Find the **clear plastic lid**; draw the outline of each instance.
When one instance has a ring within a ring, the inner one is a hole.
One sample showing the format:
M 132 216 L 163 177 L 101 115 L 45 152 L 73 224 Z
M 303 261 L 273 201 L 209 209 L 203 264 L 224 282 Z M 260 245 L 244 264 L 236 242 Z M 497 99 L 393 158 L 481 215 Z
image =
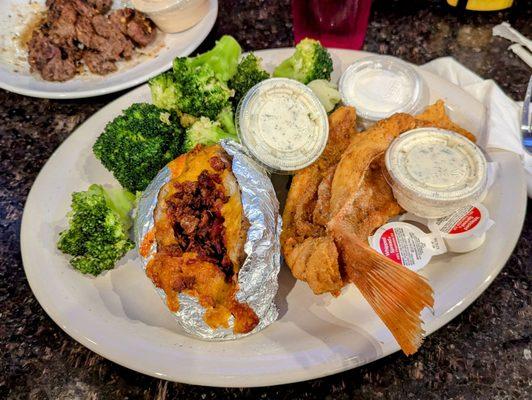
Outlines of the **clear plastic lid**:
M 294 80 L 283 78 L 271 78 L 259 83 L 249 90 L 238 106 L 236 113 L 236 125 L 240 140 L 253 158 L 270 171 L 278 173 L 292 173 L 305 167 L 317 160 L 325 148 L 328 137 L 328 121 L 327 114 L 319 100 L 308 87 Z
M 453 132 L 435 128 L 420 128 L 406 132 L 393 142 L 386 152 L 385 161 L 390 181 L 395 196 L 402 207 L 416 215 L 428 218 L 438 218 L 449 214 L 461 207 L 477 200 L 484 192 L 487 186 L 487 162 L 484 155 L 478 146 L 461 135 Z
M 206 0 L 131 0 L 134 7 L 136 10 L 147 13 L 168 11 L 168 9 L 173 8 L 181 9 L 194 4 L 202 3 Z
M 415 113 L 425 106 L 428 100 L 428 89 L 423 80 L 413 67 L 398 59 L 388 56 L 370 56 L 357 61 L 349 66 L 342 75 L 339 84 L 339 88 L 344 104 L 355 107 L 358 115 L 367 121 L 377 121 L 398 112 Z

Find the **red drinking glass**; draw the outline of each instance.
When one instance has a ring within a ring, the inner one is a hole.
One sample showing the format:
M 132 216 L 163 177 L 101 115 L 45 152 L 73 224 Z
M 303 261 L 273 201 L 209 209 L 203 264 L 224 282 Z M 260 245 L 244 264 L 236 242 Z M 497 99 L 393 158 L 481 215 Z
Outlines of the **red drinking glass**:
M 363 44 L 367 27 L 370 8 L 371 0 L 292 0 L 293 29 L 296 43 L 306 37 L 317 39 L 326 47 L 332 47 L 352 49 L 360 49 Z

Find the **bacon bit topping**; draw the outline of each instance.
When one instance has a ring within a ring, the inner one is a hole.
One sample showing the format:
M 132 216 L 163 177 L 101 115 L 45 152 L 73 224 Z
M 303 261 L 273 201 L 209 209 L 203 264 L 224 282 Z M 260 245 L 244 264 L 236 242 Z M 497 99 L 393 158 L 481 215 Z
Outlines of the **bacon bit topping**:
M 222 171 L 227 168 L 227 166 L 225 162 L 219 157 L 215 156 L 210 158 L 209 162 L 211 166 L 214 170 L 219 172 Z
M 200 259 L 211 262 L 220 268 L 229 279 L 234 273 L 225 245 L 225 237 L 224 218 L 221 212 L 223 205 L 229 201 L 229 197 L 216 185 L 222 182 L 220 175 L 203 170 L 200 174 L 197 181 L 191 181 L 179 182 L 175 184 L 176 193 L 167 201 L 168 215 L 172 222 L 174 229 L 174 234 L 178 245 L 172 248 L 172 253 L 177 254 L 187 252 L 195 252 Z M 223 161 L 217 157 L 213 157 L 210 164 L 221 165 L 215 159 L 219 160 L 225 168 Z

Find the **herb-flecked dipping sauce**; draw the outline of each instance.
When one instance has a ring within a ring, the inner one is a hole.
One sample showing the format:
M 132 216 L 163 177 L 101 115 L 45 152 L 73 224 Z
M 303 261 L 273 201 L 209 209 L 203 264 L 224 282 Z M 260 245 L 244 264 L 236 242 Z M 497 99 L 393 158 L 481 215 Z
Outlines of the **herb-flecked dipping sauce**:
M 395 140 L 387 151 L 385 159 L 395 197 L 401 206 L 412 213 L 426 218 L 438 218 L 450 214 L 457 209 L 474 201 L 483 194 L 486 187 L 487 177 L 487 162 L 481 150 L 472 142 L 463 136 L 453 132 L 434 128 L 420 128 L 405 133 Z
M 270 171 L 282 173 L 291 173 L 308 166 L 320 156 L 324 149 L 328 138 L 328 121 L 326 112 L 317 98 L 308 87 L 296 81 L 283 78 L 272 78 L 259 83 L 248 92 L 239 105 L 237 112 L 237 126 L 240 139 L 243 144 L 250 152 L 252 156 Z

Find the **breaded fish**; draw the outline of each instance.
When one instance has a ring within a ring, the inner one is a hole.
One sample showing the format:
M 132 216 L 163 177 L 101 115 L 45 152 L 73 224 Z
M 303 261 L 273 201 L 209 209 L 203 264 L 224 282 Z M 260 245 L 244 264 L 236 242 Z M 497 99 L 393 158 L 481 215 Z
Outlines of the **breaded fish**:
M 381 255 L 368 246 L 367 238 L 379 227 L 402 212 L 385 177 L 384 154 L 393 140 L 402 133 L 418 127 L 431 126 L 453 130 L 473 140 L 474 135 L 450 121 L 442 101 L 429 106 L 421 115 L 396 114 L 379 122 L 364 132 L 357 133 L 354 127 L 356 122 L 355 110 L 349 107 L 341 107 L 329 117 L 330 135 L 325 154 L 315 163 L 294 176 L 283 215 L 283 229 L 281 240 L 284 257 L 294 276 L 308 283 L 315 294 L 328 292 L 338 296 L 342 287 L 348 283 L 354 283 L 390 330 L 406 354 L 413 354 L 421 344 L 423 331 L 421 327 L 420 313 L 424 308 L 433 306 L 432 289 L 424 278 Z
M 354 138 L 338 164 L 332 181 L 330 207 L 332 217 L 327 224 L 327 232 L 334 240 L 343 265 L 347 281 L 354 283 L 368 302 L 390 330 L 406 354 L 413 354 L 421 344 L 423 331 L 419 314 L 424 308 L 433 306 L 432 289 L 424 278 L 371 249 L 367 243 L 367 236 L 391 218 L 399 214 L 401 209 L 394 198 L 391 190 L 384 178 L 385 169 L 383 161 L 384 153 L 392 141 L 400 134 L 415 127 L 415 118 L 406 114 L 396 114 L 390 118 L 380 121 L 358 137 Z
M 322 192 L 327 197 L 328 190 L 323 184 L 325 176 L 331 178 L 335 167 L 344 151 L 348 146 L 352 138 L 357 134 L 356 125 L 356 114 L 354 108 L 348 107 L 341 107 L 329 117 L 329 137 L 327 145 L 322 155 L 318 161 L 294 175 L 288 195 L 283 215 L 283 230 L 281 234 L 281 242 L 286 260 L 296 278 L 307 282 L 316 294 L 331 292 L 337 294 L 344 285 L 340 272 L 335 246 L 331 239 L 325 235 L 325 225 L 327 221 L 319 218 L 323 214 L 318 213 L 315 219 L 314 210 L 321 206 L 328 208 L 328 200 L 322 199 L 317 204 L 317 193 Z

